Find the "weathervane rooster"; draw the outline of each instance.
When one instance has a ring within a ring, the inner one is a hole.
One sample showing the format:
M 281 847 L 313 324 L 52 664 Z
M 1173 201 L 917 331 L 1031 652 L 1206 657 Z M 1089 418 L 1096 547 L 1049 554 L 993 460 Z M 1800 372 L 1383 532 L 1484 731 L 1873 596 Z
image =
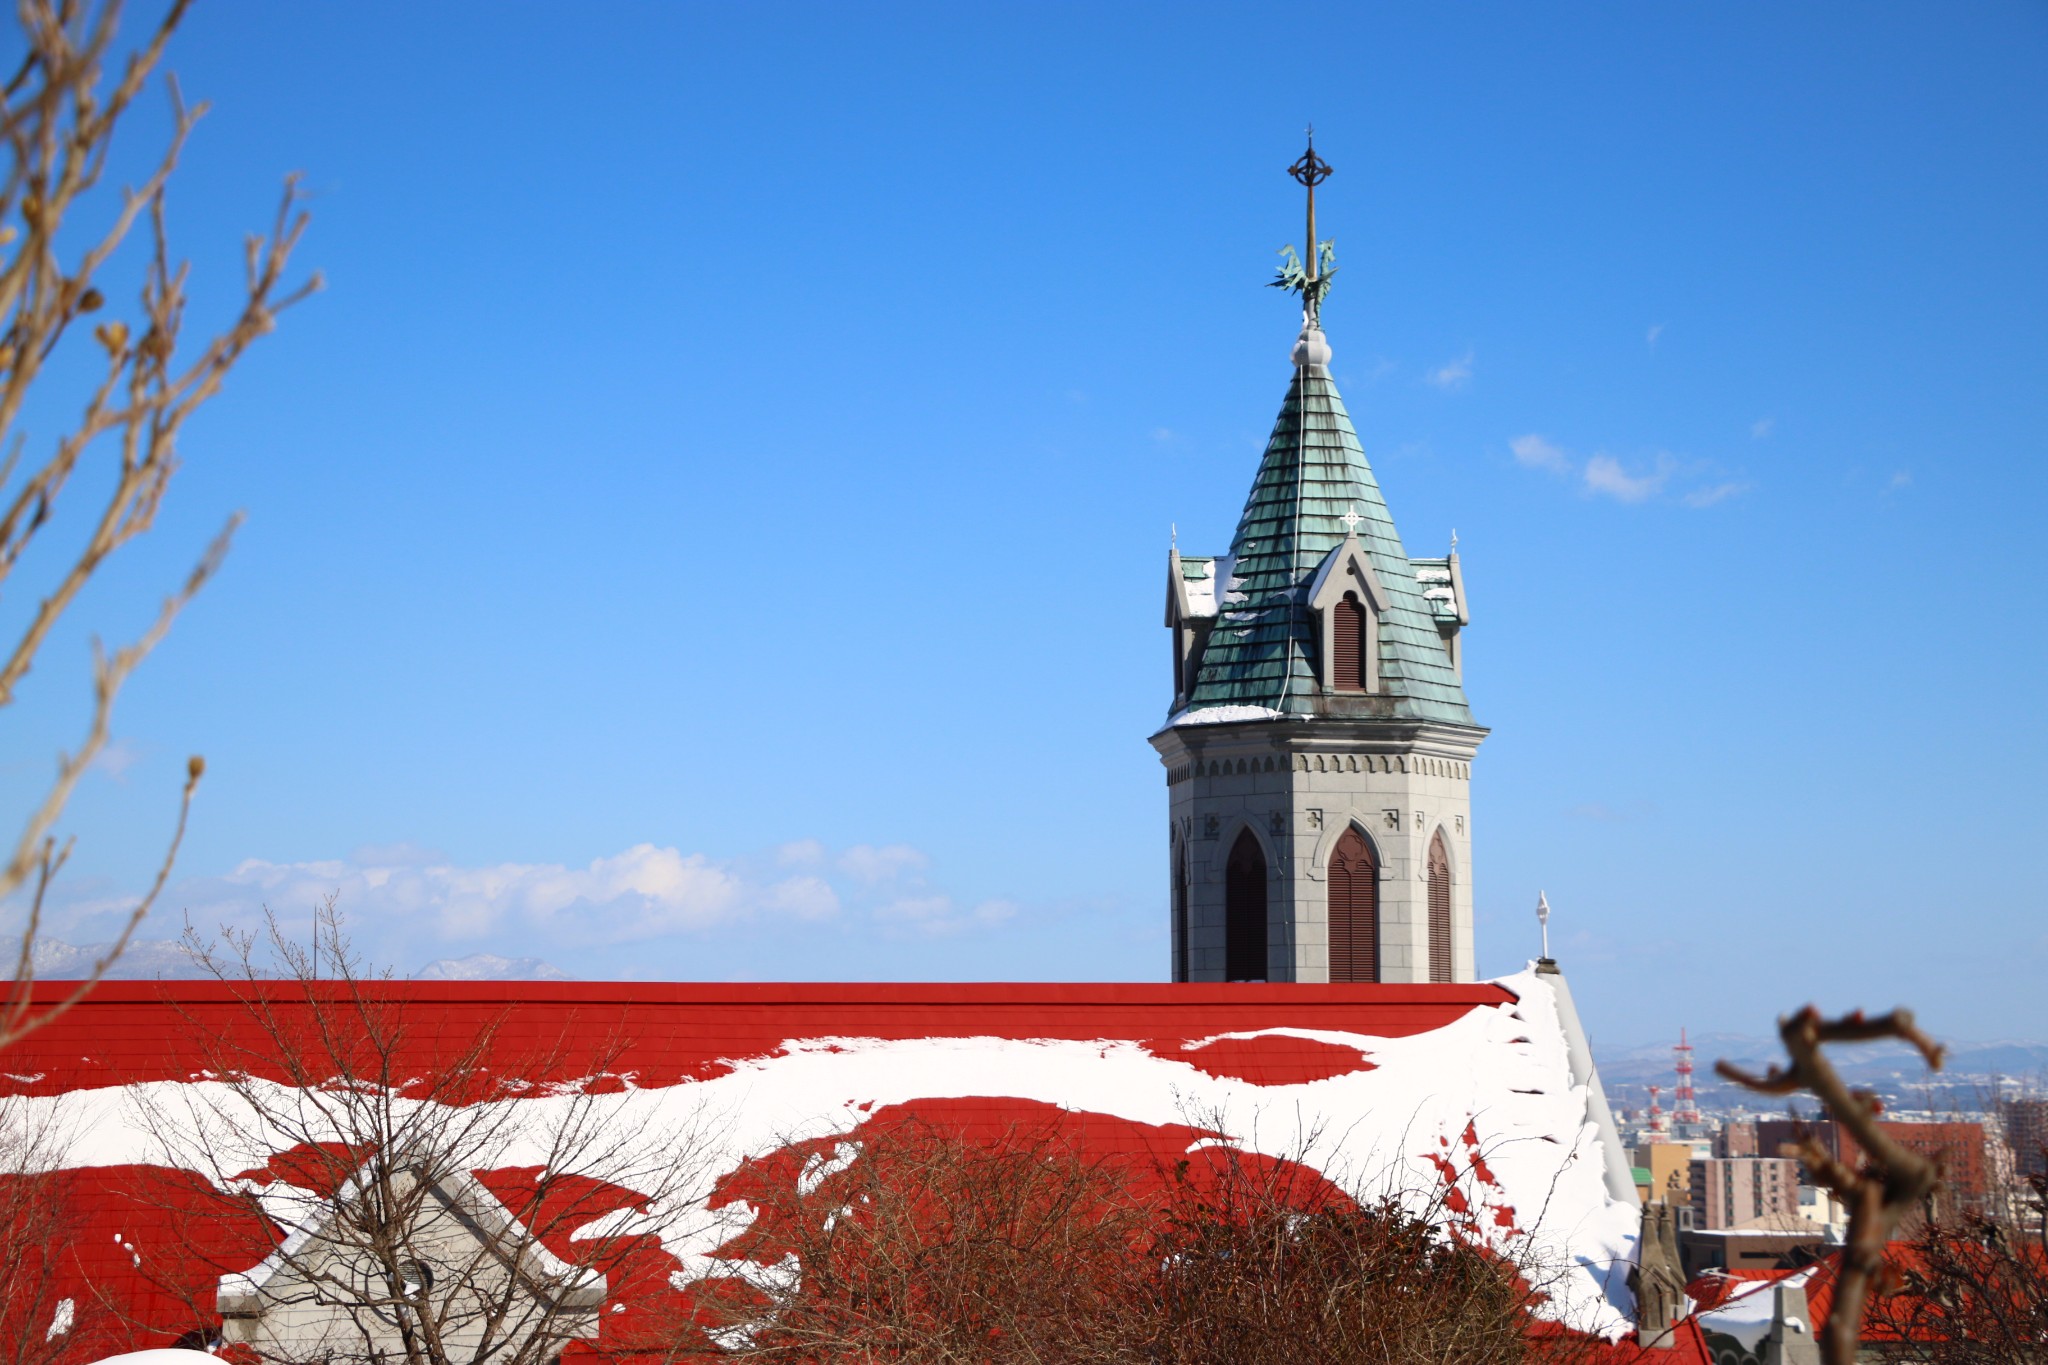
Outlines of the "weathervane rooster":
M 1300 295 L 1303 301 L 1306 324 L 1311 328 L 1319 327 L 1320 305 L 1327 295 L 1337 268 L 1334 263 L 1334 242 L 1317 240 L 1315 213 L 1315 187 L 1331 176 L 1332 167 L 1317 155 L 1313 146 L 1313 131 L 1310 127 L 1306 152 L 1289 169 L 1289 174 L 1307 190 L 1307 238 L 1309 258 L 1306 267 L 1292 244 L 1280 250 L 1283 261 L 1270 285 Z

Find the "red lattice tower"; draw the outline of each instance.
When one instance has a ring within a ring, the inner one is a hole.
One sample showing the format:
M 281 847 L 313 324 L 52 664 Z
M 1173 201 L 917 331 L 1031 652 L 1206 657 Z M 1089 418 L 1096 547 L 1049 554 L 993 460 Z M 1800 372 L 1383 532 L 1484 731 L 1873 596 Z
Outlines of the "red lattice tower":
M 1694 1089 L 1694 1050 L 1687 1040 L 1685 1031 L 1682 1026 L 1680 1043 L 1675 1048 L 1676 1061 L 1675 1066 L 1677 1081 L 1674 1099 L 1673 1119 L 1681 1124 L 1699 1124 L 1701 1120 Z
M 1649 1128 L 1652 1133 L 1664 1133 L 1665 1129 L 1663 1112 L 1659 1104 L 1659 1098 L 1662 1092 L 1662 1087 L 1652 1083 L 1648 1088 L 1650 1099 L 1648 1115 L 1649 1121 Z

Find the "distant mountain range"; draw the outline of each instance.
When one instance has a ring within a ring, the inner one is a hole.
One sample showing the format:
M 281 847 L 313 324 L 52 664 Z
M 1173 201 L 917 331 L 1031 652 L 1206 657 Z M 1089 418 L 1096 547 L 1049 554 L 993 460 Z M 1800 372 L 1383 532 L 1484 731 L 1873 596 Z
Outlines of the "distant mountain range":
M 104 974 L 108 980 L 199 979 L 212 975 L 178 942 L 166 940 L 134 940 Z M 42 980 L 78 980 L 90 975 L 95 965 L 113 946 L 109 943 L 75 945 L 43 937 L 34 944 L 31 959 L 35 975 Z
M 1830 1048 L 1838 1072 L 1852 1084 L 1877 1091 L 1894 1107 L 1921 1107 L 1924 1098 L 1938 1109 L 1950 1102 L 1943 1095 L 1959 1091 L 1965 1099 L 1986 1089 L 1992 1077 L 2038 1082 L 2048 1079 L 2048 1043 L 2019 1040 L 1972 1041 L 1948 1039 L 1949 1051 L 1942 1072 L 1930 1074 L 1913 1048 L 1893 1041 Z M 1758 1074 L 1785 1057 L 1778 1039 L 1725 1033 L 1694 1035 L 1697 1096 L 1708 1107 L 1781 1107 L 1767 1101 L 1742 1099 L 1737 1088 L 1714 1073 L 1714 1063 L 1721 1059 Z M 1603 1049 L 1597 1042 L 1594 1049 L 1604 1087 L 1617 1102 L 1633 1107 L 1647 1102 L 1647 1085 L 1663 1087 L 1663 1108 L 1671 1110 L 1675 1085 L 1674 1054 L 1669 1043 Z
M 489 953 L 478 953 L 457 959 L 440 959 L 430 963 L 412 975 L 415 980 L 472 981 L 564 981 L 572 979 L 568 974 L 544 960 L 532 957 L 509 958 Z
M 412 979 L 451 981 L 520 981 L 571 980 L 568 974 L 544 960 L 531 957 L 509 958 L 485 952 L 459 958 L 435 960 L 412 974 Z M 204 980 L 212 975 L 179 942 L 167 940 L 135 940 L 106 971 L 107 980 Z M 42 980 L 78 980 L 90 975 L 94 965 L 112 946 L 107 943 L 75 945 L 44 937 L 33 946 L 32 962 L 35 975 Z

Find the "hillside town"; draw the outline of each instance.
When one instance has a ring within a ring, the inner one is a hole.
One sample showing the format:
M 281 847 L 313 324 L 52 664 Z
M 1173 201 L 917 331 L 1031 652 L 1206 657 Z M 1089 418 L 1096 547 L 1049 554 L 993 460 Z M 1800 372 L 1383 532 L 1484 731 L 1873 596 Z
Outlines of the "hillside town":
M 1642 1104 L 1617 1108 L 1621 1132 L 1633 1155 L 1633 1177 L 1643 1203 L 1662 1203 L 1677 1211 L 1678 1242 L 1689 1277 L 1721 1270 L 1788 1270 L 1811 1264 L 1843 1244 L 1849 1215 L 1840 1198 L 1788 1151 L 1810 1136 L 1835 1158 L 1855 1167 L 1860 1158 L 1854 1137 L 1825 1116 L 1794 1117 L 1785 1110 L 1759 1110 L 1739 1088 L 1716 1086 L 1715 1107 L 1701 1104 L 1694 1048 L 1682 1037 L 1672 1048 L 1668 1084 L 1644 1083 Z M 2048 1172 L 2048 1102 L 2033 1077 L 1967 1077 L 1949 1072 L 1948 1081 L 1975 1083 L 1978 1102 L 1940 1111 L 1910 1107 L 1911 1084 L 1874 1087 L 1886 1104 L 1878 1129 L 1903 1148 L 1941 1162 L 1944 1188 L 1919 1215 L 1901 1224 L 1900 1239 L 1908 1241 L 1926 1217 L 1950 1220 L 1971 1214 L 2025 1222 L 2037 1215 L 2041 1185 Z

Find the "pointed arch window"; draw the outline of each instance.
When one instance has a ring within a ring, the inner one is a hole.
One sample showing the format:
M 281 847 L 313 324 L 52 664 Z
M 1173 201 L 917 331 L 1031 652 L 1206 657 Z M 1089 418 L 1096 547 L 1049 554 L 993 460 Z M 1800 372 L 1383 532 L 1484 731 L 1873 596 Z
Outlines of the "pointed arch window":
M 1328 921 L 1329 943 L 1328 980 L 1332 982 L 1375 982 L 1379 980 L 1377 949 L 1378 905 L 1378 866 L 1371 844 L 1355 826 L 1346 828 L 1330 858 L 1328 884 Z
M 1267 860 L 1257 839 L 1248 828 L 1238 834 L 1226 866 L 1225 981 L 1265 981 L 1267 977 Z
M 1442 830 L 1438 829 L 1433 836 L 1429 849 L 1427 866 L 1428 896 L 1429 981 L 1448 983 L 1453 980 L 1451 892 L 1451 865 Z
M 1189 881 L 1186 850 L 1177 838 L 1172 846 L 1172 981 L 1185 982 L 1190 980 L 1190 967 L 1188 904 Z

